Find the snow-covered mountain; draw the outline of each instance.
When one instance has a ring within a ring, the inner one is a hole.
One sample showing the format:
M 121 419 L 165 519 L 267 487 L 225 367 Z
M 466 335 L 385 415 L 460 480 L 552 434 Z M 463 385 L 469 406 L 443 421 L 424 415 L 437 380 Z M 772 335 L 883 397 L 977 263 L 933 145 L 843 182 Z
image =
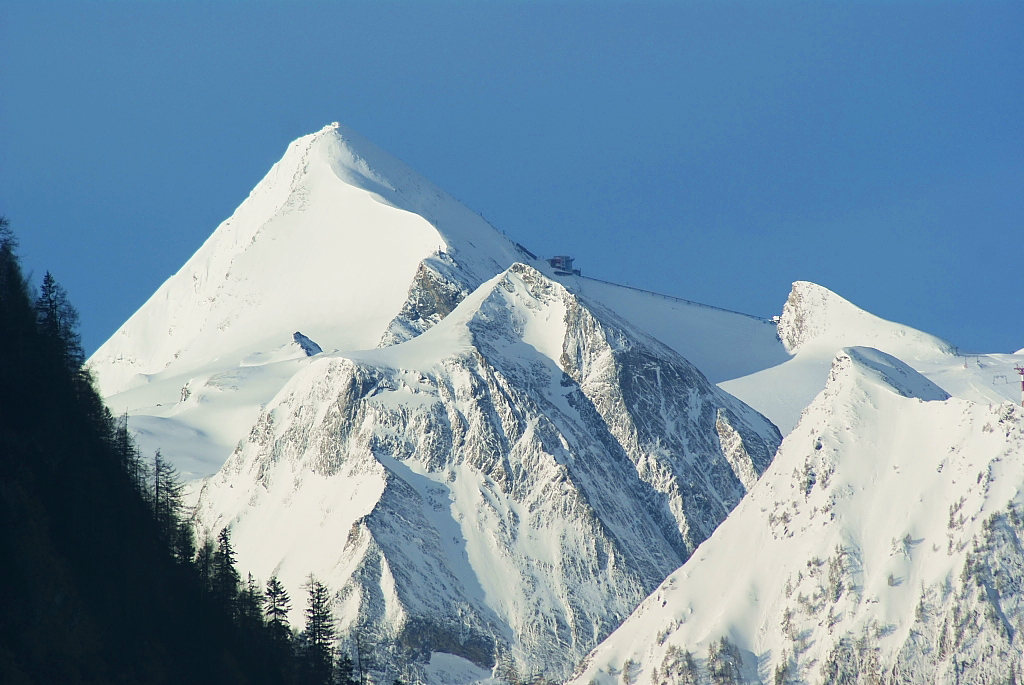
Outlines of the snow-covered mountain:
M 526 255 L 479 216 L 350 129 L 335 124 L 296 140 L 230 218 L 223 222 L 197 252 L 88 361 L 113 411 L 127 411 L 145 449 L 161 447 L 189 478 L 214 473 L 270 399 L 302 364 L 273 362 L 274 352 L 300 331 L 325 349 L 361 349 L 408 337 L 440 319 L 470 290 Z M 193 403 L 180 403 L 187 394 Z
M 957 683 L 1020 682 L 1024 661 L 1020 632 L 1024 625 L 1024 554 L 1018 538 L 1024 533 L 1024 441 L 1021 408 L 1008 403 L 992 404 L 956 399 L 898 359 L 873 348 L 855 347 L 843 350 L 833 362 L 827 384 L 788 435 L 771 466 L 735 511 L 679 570 L 672 574 L 605 643 L 591 654 L 575 682 L 582 683 Z
M 290 352 L 297 331 L 325 350 L 357 350 L 389 345 L 411 338 L 442 319 L 471 291 L 515 262 L 525 262 L 553 277 L 554 271 L 427 180 L 352 131 L 336 124 L 297 140 L 230 218 L 218 227 L 200 249 L 88 361 L 113 412 L 129 414 L 129 423 L 145 453 L 159 448 L 189 480 L 214 474 L 283 385 L 311 360 Z M 561 276 L 566 286 L 613 310 L 694 362 L 715 382 L 747 375 L 788 359 L 770 321 L 588 279 Z
M 208 240 L 93 357 L 92 364 L 105 396 L 142 383 L 154 375 L 195 368 L 226 355 L 239 360 L 248 353 L 261 351 L 298 329 L 329 349 L 362 349 L 376 346 L 403 312 L 412 281 L 441 280 L 453 270 L 461 287 L 473 288 L 525 255 L 479 216 L 350 129 L 334 124 L 295 141 L 248 197 Z
M 941 339 L 870 314 L 821 286 L 798 281 L 777 319 L 760 318 L 555 270 L 423 178 L 353 132 L 335 124 L 296 141 L 236 211 L 89 361 L 113 412 L 125 412 L 144 452 L 159 449 L 191 482 L 199 526 L 210 533 L 230 525 L 242 570 L 264 580 L 276 573 L 295 596 L 310 571 L 334 589 L 342 634 L 372 648 L 377 679 L 395 677 L 455 685 L 489 677 L 515 682 L 567 679 L 587 652 L 616 629 L 577 672 L 577 682 L 718 683 L 734 675 L 751 682 L 869 682 L 884 670 L 896 682 L 983 682 L 1019 671 L 1020 530 L 1021 446 L 1016 372 L 1019 355 L 965 355 Z
M 205 483 L 200 499 L 200 520 L 211 532 L 230 525 L 242 567 L 263 579 L 275 573 L 289 586 L 297 588 L 311 571 L 338 591 L 342 631 L 373 644 L 378 668 L 405 666 L 403 677 L 428 677 L 432 653 L 455 655 L 477 666 L 477 678 L 494 673 L 507 680 L 560 679 L 708 536 L 767 467 L 781 437 L 767 420 L 715 387 L 685 359 L 600 306 L 583 299 L 528 265 L 517 264 L 478 288 L 441 322 L 412 340 L 383 349 L 321 356 L 288 382 L 218 474 Z
M 402 666 L 408 675 L 440 682 L 496 673 L 509 678 L 562 678 L 715 529 L 769 463 L 782 436 L 770 422 L 716 387 L 684 357 L 695 357 L 717 382 L 758 371 L 788 357 L 770 321 L 555 271 L 406 167 L 347 129 L 334 125 L 297 141 L 233 215 L 89 361 L 114 411 L 128 411 L 130 426 L 147 452 L 159 448 L 187 477 L 197 478 L 198 520 L 208 532 L 231 526 L 242 570 L 264 579 L 275 573 L 296 594 L 311 571 L 336 590 L 343 631 L 373 644 L 378 663 Z
M 842 348 L 849 346 L 871 346 L 899 358 L 958 398 L 984 403 L 1011 401 L 1019 401 L 1020 395 L 1013 366 L 1020 361 L 1013 354 L 962 354 L 950 343 L 905 325 L 884 320 L 862 309 L 820 285 L 807 282 L 795 282 L 777 325 L 779 338 L 790 356 L 783 363 L 762 367 L 749 375 L 735 376 L 720 383 L 721 387 L 767 416 L 786 434 L 796 425 L 802 411 L 823 388 L 835 356 Z

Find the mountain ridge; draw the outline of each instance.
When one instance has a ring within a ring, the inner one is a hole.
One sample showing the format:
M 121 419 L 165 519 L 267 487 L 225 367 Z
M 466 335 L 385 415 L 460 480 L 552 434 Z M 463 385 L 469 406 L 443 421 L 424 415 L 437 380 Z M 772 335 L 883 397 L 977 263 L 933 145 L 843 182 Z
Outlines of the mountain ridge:
M 89 361 L 106 396 L 153 376 L 190 363 L 194 365 L 302 329 L 331 348 L 363 348 L 375 346 L 407 298 L 409 286 L 424 260 L 444 258 L 473 287 L 522 256 L 519 250 L 487 222 L 397 160 L 347 128 L 334 124 L 295 141 L 233 214 L 221 224 L 197 251 Z M 332 291 L 352 293 L 339 301 Z M 340 318 L 350 325 L 340 328 L 332 322 Z
M 871 678 L 887 678 L 887 682 L 992 682 L 1021 673 L 1017 628 L 1024 620 L 1018 591 L 1020 554 L 1005 526 L 1018 531 L 1023 461 L 1018 458 L 1024 448 L 1021 408 L 1010 404 L 988 405 L 952 398 L 904 362 L 871 348 L 848 348 L 836 355 L 827 384 L 783 442 L 774 462 L 735 511 L 679 570 L 672 574 L 584 664 L 573 683 L 615 682 L 626 672 L 633 683 L 693 683 L 717 668 L 735 674 L 737 683 L 871 682 Z
M 797 281 L 779 316 L 766 320 L 553 269 L 414 172 L 343 126 L 333 125 L 296 141 L 235 214 L 91 360 L 116 412 L 128 407 L 128 424 L 145 450 L 159 449 L 190 478 L 200 528 L 210 534 L 230 526 L 243 567 L 262 579 L 278 574 L 293 592 L 312 570 L 333 588 L 343 646 L 366 637 L 373 676 L 452 685 L 494 678 L 504 682 L 568 678 L 589 649 L 608 636 L 580 672 L 600 680 L 704 677 L 716 669 L 757 682 L 771 658 L 784 682 L 813 681 L 824 662 L 837 673 L 852 663 L 865 674 L 896 652 L 843 616 L 875 616 L 849 604 L 860 581 L 848 579 L 867 544 L 832 547 L 808 532 L 808 545 L 826 544 L 791 574 L 815 607 L 840 588 L 846 613 L 826 617 L 848 633 L 815 637 L 814 612 L 769 655 L 739 627 L 679 643 L 708 654 L 659 653 L 667 636 L 688 630 L 656 607 L 681 594 L 666 580 L 693 574 L 694 556 L 707 560 L 738 516 L 751 532 L 770 522 L 765 539 L 734 544 L 761 551 L 788 535 L 811 501 L 816 526 L 866 486 L 853 463 L 875 463 L 878 487 L 901 496 L 929 478 L 903 485 L 877 451 L 892 426 L 931 445 L 948 438 L 983 462 L 1004 418 L 997 404 L 1016 394 L 1006 379 L 1020 359 L 1011 355 L 962 355 L 945 340 L 871 314 L 818 284 Z M 733 579 L 724 592 L 734 618 L 779 592 L 743 585 L 754 555 L 740 551 L 708 565 L 705 595 Z M 987 527 L 970 538 L 1002 574 L 997 594 L 1015 583 L 1014 558 Z M 1006 645 L 984 624 L 972 634 L 991 649 L 1009 649 L 1018 630 L 1012 598 L 1001 606 Z M 751 516 L 748 496 L 768 488 L 798 492 Z M 894 616 L 871 626 L 906 628 L 912 602 L 886 603 Z M 949 625 L 952 609 L 934 582 L 926 599 Z M 783 433 L 791 471 L 769 467 Z M 899 663 L 930 674 L 927 654 L 920 650 Z M 625 643 L 642 637 L 648 652 L 619 660 Z M 888 504 L 873 501 L 848 515 L 853 523 Z M 841 497 L 821 494 L 843 476 L 851 482 Z M 960 433 L 921 429 L 930 421 L 958 426 Z M 966 585 L 960 585 L 964 605 L 982 611 Z M 914 453 L 914 441 L 892 445 L 893 453 Z M 1016 527 L 1014 505 L 999 514 Z M 975 573 L 982 563 L 956 557 Z M 841 581 L 821 581 L 825 567 Z M 833 442 L 808 439 L 828 431 Z
M 347 356 L 323 355 L 288 382 L 220 473 L 205 484 L 200 499 L 201 520 L 208 531 L 231 525 L 241 565 L 260 576 L 273 572 L 292 585 L 311 569 L 337 589 L 345 634 L 357 629 L 376 635 L 381 659 L 408 663 L 403 677 L 426 677 L 424 664 L 434 652 L 447 652 L 510 677 L 568 675 L 577 660 L 716 527 L 769 462 L 780 437 L 771 424 L 713 386 L 677 353 L 606 312 L 594 313 L 583 300 L 528 265 L 517 264 L 481 286 L 436 326 L 408 342 Z M 302 520 L 320 533 L 299 532 Z
M 189 480 L 214 474 L 284 382 L 310 361 L 276 353 L 299 330 L 326 351 L 382 348 L 412 339 L 444 319 L 474 288 L 519 260 L 555 278 L 553 268 L 509 240 L 474 213 L 397 160 L 342 125 L 333 124 L 290 144 L 285 154 L 230 218 L 221 224 L 193 256 L 88 361 L 113 412 L 129 414 L 129 425 L 144 450 L 161 449 Z M 771 323 L 599 282 L 559 276 L 564 285 L 621 316 L 697 364 L 715 383 L 775 365 L 787 358 Z

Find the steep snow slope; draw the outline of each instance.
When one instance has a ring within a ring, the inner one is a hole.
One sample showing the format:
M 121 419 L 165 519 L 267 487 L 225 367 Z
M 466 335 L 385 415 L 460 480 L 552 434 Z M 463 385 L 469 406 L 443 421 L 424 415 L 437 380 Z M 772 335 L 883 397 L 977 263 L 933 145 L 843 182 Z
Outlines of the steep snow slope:
M 328 349 L 373 348 L 406 302 L 408 291 L 424 260 L 436 260 L 442 270 L 457 272 L 471 288 L 523 257 L 517 248 L 477 215 L 354 132 L 336 124 L 295 141 L 231 217 L 221 224 L 206 242 L 90 360 L 104 394 L 109 395 L 146 382 L 158 374 L 172 375 L 226 357 L 237 363 L 243 356 L 275 346 L 299 329 Z
M 561 678 L 714 530 L 768 465 L 781 436 L 768 421 L 711 384 L 685 359 L 608 311 L 597 309 L 529 266 L 518 264 L 482 285 L 437 325 L 412 340 L 383 349 L 315 357 L 283 387 L 221 470 L 204 485 L 199 501 L 199 518 L 210 532 L 230 524 L 241 567 L 263 580 L 275 572 L 295 595 L 311 571 L 336 591 L 343 634 L 374 645 L 378 675 L 398 665 L 404 678 L 436 677 L 451 654 L 506 679 Z
M 475 287 L 528 255 L 475 214 L 397 160 L 336 123 L 295 142 L 250 195 L 174 276 L 93 355 L 89 362 L 114 413 L 129 413 L 129 424 L 146 454 L 160 448 L 188 480 L 212 475 L 281 387 L 305 362 L 300 356 L 283 360 L 280 353 L 300 330 L 324 350 L 354 350 L 390 345 L 410 339 L 440 321 Z M 599 282 L 570 279 L 565 284 L 595 304 L 617 311 L 639 328 L 696 362 L 716 382 L 766 368 L 787 357 L 769 322 Z M 540 259 L 530 263 L 551 276 L 547 263 Z
M 395 159 L 347 128 L 334 124 L 296 141 L 229 219 L 219 226 L 201 248 L 88 360 L 113 411 L 130 413 L 130 425 L 147 454 L 158 448 L 191 480 L 215 472 L 267 403 L 303 362 L 274 363 L 274 355 L 300 330 L 325 349 L 361 349 L 410 337 L 445 316 L 468 291 L 524 256 L 519 249 L 477 215 Z
M 608 640 L 591 654 L 576 683 L 829 683 L 1020 682 L 1024 656 L 1024 552 L 1018 539 L 1024 532 L 1024 413 L 1018 406 L 975 403 L 954 398 L 898 359 L 870 347 L 846 348 L 834 361 L 826 387 L 805 412 L 795 430 L 787 436 L 772 465 L 732 514 L 680 569 L 671 575 Z
M 808 282 L 795 282 L 784 308 L 778 326 L 779 337 L 792 357 L 780 364 L 720 383 L 721 387 L 767 416 L 786 434 L 796 425 L 802 411 L 824 386 L 834 356 L 845 346 L 870 346 L 896 356 L 957 397 L 978 402 L 1019 401 L 1019 393 L 1009 380 L 1014 373 L 1013 365 L 1024 359 L 1013 355 L 960 355 L 953 345 L 936 337 L 901 324 L 884 320 L 861 309 L 824 287 Z
M 599 304 L 615 312 L 636 327 L 666 344 L 699 368 L 708 379 L 715 383 L 738 378 L 781 364 L 791 358 L 778 336 L 776 324 L 769 320 L 702 304 L 584 277 L 564 277 L 559 280 L 588 300 Z

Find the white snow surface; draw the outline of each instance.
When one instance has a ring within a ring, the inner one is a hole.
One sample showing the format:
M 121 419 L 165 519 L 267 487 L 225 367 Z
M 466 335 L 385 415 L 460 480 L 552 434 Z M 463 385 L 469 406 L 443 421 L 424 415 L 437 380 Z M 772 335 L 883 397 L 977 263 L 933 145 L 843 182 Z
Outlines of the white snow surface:
M 409 168 L 344 126 L 333 124 L 291 143 L 285 154 L 234 213 L 88 361 L 114 414 L 129 413 L 129 425 L 146 455 L 159 448 L 189 481 L 215 472 L 288 379 L 308 363 L 298 346 L 288 344 L 299 330 L 325 351 L 368 349 L 409 339 L 439 321 L 466 295 L 516 261 L 526 261 L 550 277 L 553 273 L 544 260 L 533 260 L 479 216 Z M 562 282 L 596 306 L 604 306 L 697 364 L 715 382 L 745 375 L 781 362 L 787 357 L 770 322 L 593 280 L 569 278 Z
M 291 143 L 285 154 L 229 219 L 223 222 L 197 252 L 90 358 L 89 364 L 113 412 L 130 414 L 130 426 L 147 452 L 160 447 L 187 479 L 203 477 L 215 472 L 266 404 L 302 363 L 278 364 L 281 347 L 300 330 L 325 350 L 374 348 L 407 300 L 411 284 L 424 261 L 454 270 L 470 290 L 523 256 L 519 250 L 487 222 L 397 160 L 342 125 L 334 124 Z M 195 394 L 192 405 L 177 404 L 187 384 Z
M 963 354 L 946 341 L 866 312 L 820 285 L 796 282 L 777 325 L 771 321 L 583 277 L 556 276 L 470 210 L 352 131 L 335 124 L 296 141 L 238 209 L 89 360 L 112 412 L 128 412 L 130 427 L 147 456 L 158 448 L 192 482 L 203 525 L 212 531 L 230 523 L 243 567 L 263 580 L 277 573 L 295 597 L 310 570 L 334 587 L 342 629 L 371 625 L 419 665 L 408 673 L 434 685 L 501 678 L 561 677 L 702 542 L 696 553 L 593 656 L 578 681 L 684 683 L 688 649 L 696 676 L 733 659 L 746 680 L 772 682 L 781 666 L 783 682 L 833 682 L 822 669 L 842 661 L 868 673 L 871 661 L 897 666 L 913 683 L 961 677 L 987 653 L 1022 654 L 1013 553 L 1017 524 L 1020 451 L 1019 365 L 1024 354 Z M 773 432 L 751 406 L 789 435 L 774 466 L 760 482 Z M 959 676 L 932 656 L 953 651 L 965 664 Z M 986 618 L 969 625 L 950 614 L 955 603 Z M 941 642 L 941 626 L 956 624 L 957 644 Z M 713 530 L 747 489 L 748 496 L 710 539 Z M 981 557 L 1001 574 L 978 576 Z M 719 642 L 724 635 L 739 649 L 737 658 Z M 704 376 L 749 407 L 707 385 Z
M 979 403 L 953 398 L 900 360 L 872 348 L 843 349 L 833 362 L 827 384 L 785 439 L 773 463 L 732 514 L 680 569 L 673 573 L 586 661 L 574 683 L 703 683 L 711 671 L 738 677 L 714 682 L 791 683 L 878 682 L 908 683 L 937 682 L 1008 682 L 1012 672 L 1019 679 L 1024 605 L 1022 593 L 1021 507 L 1024 503 L 1024 412 L 1016 405 Z
M 429 685 L 467 685 L 478 683 L 499 682 L 492 680 L 490 670 L 483 669 L 469 661 L 460 657 L 442 652 L 432 652 L 429 662 L 424 669 L 426 676 L 424 680 Z
M 478 215 L 351 130 L 334 123 L 319 132 L 297 139 L 229 219 L 222 223 L 198 251 L 89 360 L 105 396 L 217 360 L 236 363 L 248 353 L 263 351 L 301 330 L 326 349 L 361 349 L 375 346 L 403 304 L 420 262 L 443 252 L 457 260 L 460 268 L 476 280 L 473 287 L 522 257 L 518 249 Z
M 589 301 L 597 303 L 614 312 L 648 334 L 666 344 L 699 368 L 708 379 L 715 383 L 736 379 L 783 363 L 790 357 L 778 336 L 776 324 L 769 320 L 668 296 L 585 277 L 560 277 L 560 281 Z
M 583 300 L 527 265 L 517 264 L 477 288 L 445 319 L 414 339 L 387 348 L 314 356 L 285 384 L 220 471 L 203 485 L 196 514 L 207 532 L 230 526 L 241 570 L 263 580 L 276 574 L 295 597 L 311 571 L 335 591 L 342 634 L 357 628 L 374 634 L 379 663 L 407 664 L 403 677 L 434 678 L 439 670 L 423 665 L 432 651 L 453 654 L 503 678 L 562 677 L 713 530 L 768 464 L 781 436 L 769 422 L 717 388 L 677 354 L 608 312 L 592 313 Z
M 792 356 L 778 364 L 720 382 L 720 387 L 742 400 L 772 420 L 785 436 L 794 428 L 803 410 L 824 386 L 834 357 L 842 348 L 852 346 L 869 346 L 899 358 L 954 397 L 985 403 L 1020 401 L 1019 383 L 1013 383 L 1017 375 L 1012 366 L 1024 360 L 1020 355 L 998 354 L 962 354 L 950 343 L 905 325 L 885 320 L 867 312 L 822 286 L 807 282 L 795 282 L 785 306 L 777 329 L 781 343 Z

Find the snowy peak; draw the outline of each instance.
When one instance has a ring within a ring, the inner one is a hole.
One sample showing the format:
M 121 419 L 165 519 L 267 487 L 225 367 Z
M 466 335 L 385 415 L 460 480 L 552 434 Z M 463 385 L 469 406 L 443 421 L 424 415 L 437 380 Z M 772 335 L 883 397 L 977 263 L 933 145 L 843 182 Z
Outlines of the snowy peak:
M 398 327 L 394 342 L 422 332 L 446 314 L 442 304 L 413 311 L 410 301 L 424 279 L 437 286 L 425 292 L 456 300 L 521 257 L 520 250 L 479 216 L 396 159 L 349 129 L 333 124 L 316 133 L 297 139 L 229 219 L 220 225 L 207 241 L 90 360 L 105 396 L 165 377 L 184 374 L 210 364 L 229 365 L 250 354 L 267 351 L 286 335 L 300 329 L 328 349 L 364 349 L 374 347 Z
M 830 357 L 837 348 L 852 345 L 865 345 L 888 350 L 906 359 L 939 354 L 951 354 L 955 351 L 948 342 L 901 324 L 887 321 L 867 312 L 826 288 L 810 282 L 798 281 L 793 284 L 778 325 L 779 335 L 791 355 L 810 349 L 828 348 Z
M 515 260 L 524 258 L 523 252 L 479 215 L 460 203 L 445 191 L 353 130 L 336 122 L 310 136 L 310 149 L 315 150 L 316 157 L 330 167 L 335 176 L 346 184 L 375 194 L 393 206 L 423 217 L 438 229 L 445 246 L 443 251 L 462 263 L 458 255 L 475 258 L 484 262 L 468 265 L 478 269 L 477 277 L 490 275 L 506 267 Z
M 440 322 L 407 342 L 367 351 L 317 355 L 284 385 L 219 472 L 205 484 L 198 509 L 201 522 L 211 532 L 230 524 L 242 568 L 263 579 L 275 572 L 291 591 L 311 571 L 336 590 L 342 632 L 371 631 L 377 663 L 402 665 L 402 679 L 425 679 L 432 653 L 445 653 L 510 681 L 566 678 L 576 663 L 715 529 L 769 465 L 781 436 L 767 420 L 713 386 L 681 356 L 525 264 L 515 264 L 471 292 Z
M 1024 487 L 1024 415 L 1012 404 L 979 404 L 950 397 L 893 356 L 863 347 L 846 349 L 836 357 L 827 386 L 808 407 L 769 468 L 731 515 L 676 573 L 672 574 L 607 641 L 592 653 L 574 682 L 583 685 L 627 682 L 642 685 L 718 682 L 787 684 L 888 682 L 907 683 L 1018 682 L 1022 670 L 1021 629 L 1024 625 L 1024 552 L 1018 540 L 1024 532 L 1021 491 Z
M 945 392 L 957 398 L 984 403 L 1019 401 L 1017 387 L 1011 382 L 1021 358 L 1013 355 L 961 355 L 954 346 L 938 337 L 874 316 L 825 288 L 809 282 L 796 282 L 793 287 L 778 324 L 779 337 L 791 356 L 785 362 L 744 377 L 721 382 L 721 387 L 767 416 L 786 434 L 795 427 L 801 412 L 825 386 L 834 359 L 843 349 L 858 346 L 877 350 L 868 357 L 859 360 L 860 369 L 867 370 L 872 363 L 893 368 L 884 370 L 879 381 L 900 391 L 930 399 L 942 398 Z M 910 386 L 901 385 L 902 373 L 911 373 L 907 367 L 912 368 L 942 390 L 920 384 L 920 379 L 915 377 Z M 892 366 L 897 358 L 903 366 Z
M 475 311 L 470 325 L 478 344 L 500 345 L 502 339 L 520 341 L 548 359 L 562 370 L 563 350 L 566 334 L 566 316 L 568 308 L 576 304 L 576 298 L 560 284 L 548 278 L 532 267 L 517 262 L 494 281 L 494 285 Z M 500 338 L 494 334 L 499 331 L 503 334 Z
M 949 399 L 950 394 L 897 358 L 873 348 L 865 347 L 847 347 L 837 357 L 828 383 L 836 383 L 843 374 L 855 375 L 864 381 L 878 385 L 905 397 L 912 397 L 927 401 L 941 401 Z
M 215 230 L 202 246 L 89 360 L 104 398 L 119 412 L 128 410 L 131 427 L 147 451 L 160 448 L 190 477 L 211 476 L 293 372 L 302 366 L 296 362 L 298 344 L 281 347 L 298 330 L 326 351 L 372 350 L 410 341 L 448 317 L 465 297 L 514 263 L 528 261 L 544 271 L 549 268 L 445 192 L 350 129 L 334 124 L 290 143 L 284 155 L 232 215 Z M 592 280 L 564 276 L 565 287 L 590 302 L 600 302 L 693 361 L 718 380 L 777 363 L 786 357 L 772 323 Z M 177 401 L 185 384 L 226 377 L 245 379 L 183 411 Z
M 834 358 L 845 348 L 856 347 L 873 348 L 877 350 L 857 362 L 865 372 L 873 364 L 890 365 L 895 357 L 905 364 L 891 368 L 892 376 L 879 376 L 880 381 L 909 392 L 917 391 L 900 385 L 901 373 L 911 367 L 933 379 L 944 389 L 955 396 L 973 400 L 994 398 L 1002 402 L 1003 396 L 991 390 L 991 379 L 978 363 L 980 374 L 968 370 L 963 358 L 958 358 L 954 347 L 944 340 L 901 324 L 884 320 L 863 310 L 822 286 L 807 282 L 795 282 L 785 304 L 777 328 L 779 339 L 791 356 L 785 362 L 744 377 L 722 382 L 721 387 L 767 416 L 786 434 L 794 428 L 802 411 L 825 386 Z M 938 396 L 933 389 L 922 390 L 927 397 Z

